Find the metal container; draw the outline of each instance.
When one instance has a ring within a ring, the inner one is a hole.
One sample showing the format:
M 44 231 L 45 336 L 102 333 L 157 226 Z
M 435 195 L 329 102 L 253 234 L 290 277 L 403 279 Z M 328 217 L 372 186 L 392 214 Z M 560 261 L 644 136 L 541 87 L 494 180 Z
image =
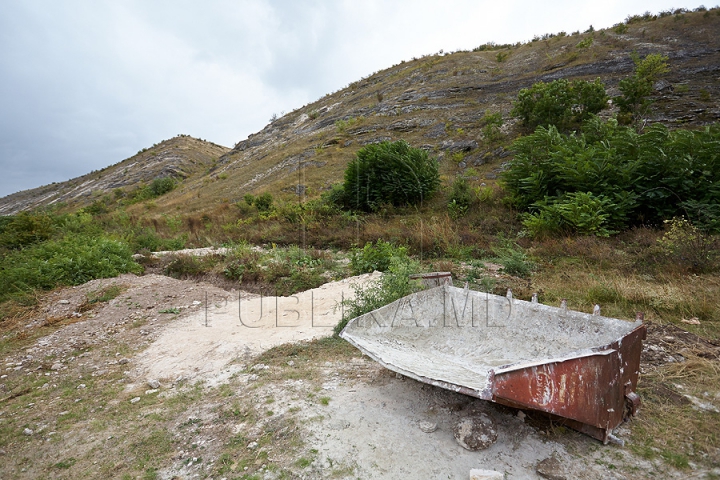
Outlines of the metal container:
M 510 290 L 506 297 L 443 285 L 410 295 L 374 311 L 351 320 L 341 333 L 342 337 L 387 368 L 422 382 L 509 406 L 546 412 L 568 426 L 607 443 L 614 439 L 611 431 L 637 411 L 640 401 L 636 393 L 642 342 L 647 333 L 640 314 L 634 322 L 600 316 L 598 306 L 593 315 L 569 310 L 564 305 L 559 308 L 537 303 L 536 295 L 531 302 L 513 299 Z

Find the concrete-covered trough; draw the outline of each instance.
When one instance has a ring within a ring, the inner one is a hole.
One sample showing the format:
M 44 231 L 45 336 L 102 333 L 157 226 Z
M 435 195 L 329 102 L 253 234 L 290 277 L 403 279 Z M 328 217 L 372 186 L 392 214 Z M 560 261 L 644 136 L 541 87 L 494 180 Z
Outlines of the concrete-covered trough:
M 513 407 L 543 411 L 558 417 L 564 424 L 607 443 L 613 439 L 612 430 L 635 413 L 640 400 L 635 392 L 638 379 L 641 344 L 647 332 L 640 318 L 634 322 L 604 317 L 598 313 L 588 314 L 536 303 L 513 299 L 510 291 L 506 297 L 445 285 L 415 293 L 350 321 L 340 335 L 386 368 L 423 382 Z

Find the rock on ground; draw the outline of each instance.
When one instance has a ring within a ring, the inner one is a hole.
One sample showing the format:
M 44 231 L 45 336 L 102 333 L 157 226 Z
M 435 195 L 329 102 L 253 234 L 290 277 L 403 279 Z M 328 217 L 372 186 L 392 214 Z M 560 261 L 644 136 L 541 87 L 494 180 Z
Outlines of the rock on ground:
M 423 421 L 418 423 L 418 425 L 421 431 L 425 433 L 431 433 L 436 431 L 437 429 L 437 423 Z
M 554 455 L 539 462 L 536 468 L 537 473 L 542 477 L 551 480 L 566 480 L 565 472 L 559 460 Z
M 463 417 L 455 426 L 453 431 L 456 441 L 464 448 L 468 450 L 475 451 L 485 449 L 492 445 L 497 439 L 497 430 L 491 418 L 483 412 L 478 415 L 473 417 Z
M 503 480 L 505 477 L 504 473 L 492 470 L 476 469 L 472 469 L 470 472 L 470 480 Z

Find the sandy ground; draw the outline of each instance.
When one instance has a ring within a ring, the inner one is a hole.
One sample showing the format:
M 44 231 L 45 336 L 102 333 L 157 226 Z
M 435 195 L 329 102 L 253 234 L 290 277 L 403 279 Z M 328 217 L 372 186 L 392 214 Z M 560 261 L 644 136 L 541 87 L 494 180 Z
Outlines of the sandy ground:
M 378 279 L 380 273 L 362 275 L 327 284 L 289 297 L 264 297 L 240 292 L 238 301 L 228 298 L 209 301 L 205 309 L 203 299 L 193 313 L 165 328 L 151 346 L 138 355 L 137 377 L 167 381 L 175 381 L 179 379 L 202 379 L 213 382 L 218 375 L 226 376 L 240 370 L 242 366 L 235 364 L 226 368 L 231 361 L 238 359 L 248 359 L 272 347 L 286 343 L 313 339 L 331 335 L 334 327 L 342 317 L 341 301 L 354 296 L 353 284 L 363 284 Z

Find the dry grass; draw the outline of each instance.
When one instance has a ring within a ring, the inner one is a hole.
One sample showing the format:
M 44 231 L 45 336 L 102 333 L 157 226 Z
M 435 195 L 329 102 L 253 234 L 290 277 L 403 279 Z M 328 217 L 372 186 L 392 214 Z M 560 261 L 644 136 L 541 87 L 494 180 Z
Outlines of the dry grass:
M 571 308 L 590 312 L 595 304 L 600 304 L 604 315 L 630 319 L 634 318 L 636 312 L 644 312 L 648 320 L 677 324 L 694 333 L 713 339 L 720 339 L 720 305 L 716 300 L 720 295 L 720 279 L 715 275 L 654 276 L 642 275 L 626 275 L 620 271 L 604 270 L 572 258 L 559 260 L 552 266 L 547 266 L 532 279 L 533 287 L 541 293 L 541 302 L 553 304 L 566 297 Z M 701 323 L 697 325 L 682 322 L 694 318 Z M 578 284 L 584 287 L 577 289 Z
M 642 375 L 638 390 L 644 402 L 639 415 L 632 423 L 632 442 L 629 449 L 646 458 L 662 457 L 669 464 L 677 468 L 684 469 L 688 468 L 690 463 L 711 466 L 720 464 L 720 413 L 701 409 L 693 405 L 687 396 L 691 396 L 705 402 L 718 404 L 720 396 L 720 364 L 717 360 L 710 360 L 686 353 L 687 357 L 684 362 L 667 364 Z

